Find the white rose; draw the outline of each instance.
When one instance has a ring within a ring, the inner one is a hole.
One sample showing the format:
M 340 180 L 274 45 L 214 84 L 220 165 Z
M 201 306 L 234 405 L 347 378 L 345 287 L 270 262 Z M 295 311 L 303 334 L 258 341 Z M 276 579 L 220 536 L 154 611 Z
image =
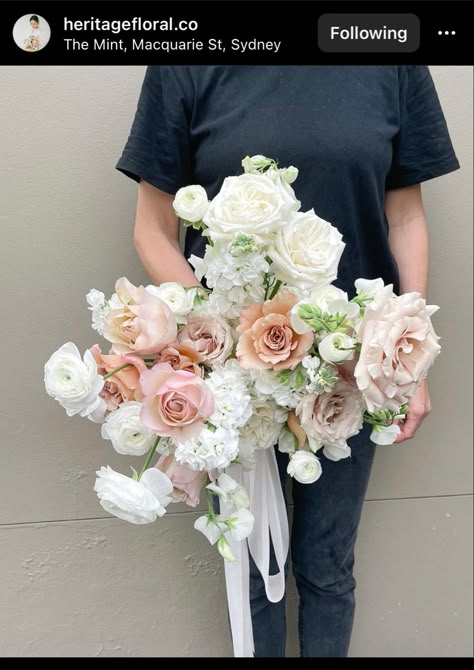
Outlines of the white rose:
M 308 212 L 296 212 L 286 225 L 278 229 L 275 237 L 274 246 L 269 253 L 274 263 L 273 269 L 276 277 L 286 283 L 295 285 L 302 289 L 311 289 L 318 286 L 328 284 L 337 277 L 338 264 L 345 245 L 342 241 L 342 236 L 336 228 L 316 215 L 313 209 Z
M 173 202 L 173 206 L 176 213 L 181 219 L 194 223 L 202 220 L 208 208 L 208 198 L 205 189 L 199 185 L 192 185 L 178 189 Z
M 351 360 L 354 355 L 354 349 L 356 342 L 349 336 L 345 334 L 335 332 L 337 333 L 331 333 L 322 338 L 319 344 L 319 353 L 322 359 L 330 363 L 339 363 L 345 360 Z
M 194 304 L 196 289 L 192 289 L 186 290 L 182 285 L 175 282 L 165 282 L 158 286 L 150 285 L 145 287 L 148 293 L 160 299 L 167 304 L 174 316 L 178 324 L 186 324 L 186 315 L 192 311 Z
M 109 513 L 130 523 L 139 524 L 151 523 L 166 513 L 165 508 L 171 500 L 170 496 L 173 489 L 172 483 L 164 473 L 155 468 L 147 469 L 138 481 L 116 472 L 108 466 L 98 471 L 94 489 L 98 495 L 101 506 Z
M 318 480 L 322 473 L 321 465 L 319 460 L 313 453 L 306 451 L 299 450 L 292 454 L 291 454 L 287 470 L 288 474 L 293 477 L 299 482 L 303 484 L 311 484 Z
M 211 202 L 207 212 L 203 219 L 208 229 L 208 233 L 213 240 L 226 240 L 231 241 L 236 233 L 254 234 L 257 244 L 267 244 L 277 229 L 286 224 L 291 209 L 284 195 L 283 190 L 265 175 L 257 174 L 244 174 L 237 177 L 233 176 L 226 178 L 220 191 Z
M 103 377 L 97 373 L 97 365 L 91 352 L 87 349 L 82 360 L 79 350 L 75 344 L 68 342 L 58 349 L 50 358 L 44 366 L 44 382 L 47 393 L 61 404 L 69 417 L 79 413 L 83 417 L 91 415 L 92 420 L 98 421 L 105 412 L 105 402 L 98 396 L 104 385 Z
M 143 455 L 148 452 L 156 438 L 155 434 L 141 423 L 140 416 L 142 406 L 141 402 L 129 401 L 123 403 L 115 410 L 108 415 L 101 429 L 101 434 L 103 439 L 107 439 L 112 441 L 112 445 L 117 452 L 124 455 L 134 455 L 138 456 Z

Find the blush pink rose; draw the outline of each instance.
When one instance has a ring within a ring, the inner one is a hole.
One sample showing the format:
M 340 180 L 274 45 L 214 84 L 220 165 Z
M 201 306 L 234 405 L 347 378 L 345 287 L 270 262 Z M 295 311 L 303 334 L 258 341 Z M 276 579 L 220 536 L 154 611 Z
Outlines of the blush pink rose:
M 395 296 L 392 285 L 388 285 L 377 293 L 374 300 L 367 306 L 358 334 L 361 344 L 361 349 L 354 375 L 370 412 L 380 409 L 398 410 L 400 406 L 409 402 L 440 351 L 439 338 L 434 331 L 430 317 L 439 308 L 435 306 L 427 306 L 425 300 L 417 293 L 413 292 Z
M 194 347 L 200 354 L 203 362 L 210 366 L 218 365 L 224 362 L 231 353 L 234 343 L 230 326 L 224 319 L 218 316 L 205 313 L 196 313 L 188 316 L 186 325 L 179 331 L 178 338 L 179 342 L 187 346 Z
M 177 327 L 175 319 L 170 309 L 163 301 L 147 292 L 143 286 L 136 287 L 125 278 L 120 278 L 116 284 L 116 291 L 118 298 L 114 303 L 113 308 L 108 311 L 104 323 L 104 337 L 111 342 L 114 353 L 121 355 L 131 352 L 135 352 L 145 355 L 155 354 L 176 339 Z
M 200 493 L 208 478 L 208 473 L 205 471 L 197 471 L 190 469 L 187 465 L 178 463 L 172 454 L 170 455 L 162 455 L 155 466 L 166 475 L 171 481 L 173 485 L 173 489 L 171 496 L 174 502 L 183 502 L 190 506 L 195 507 L 199 504 L 200 498 Z
M 141 420 L 144 425 L 160 436 L 169 436 L 176 442 L 184 441 L 198 435 L 203 426 L 203 420 L 211 415 L 214 410 L 214 400 L 211 390 L 201 378 L 190 372 L 183 370 L 174 370 L 170 364 L 166 362 L 157 364 L 148 370 L 144 370 L 140 376 L 140 383 L 144 396 L 142 403 Z
M 296 333 L 290 323 L 291 309 L 299 301 L 296 295 L 288 291 L 282 291 L 271 300 L 258 304 L 252 305 L 242 310 L 240 321 L 237 331 L 240 336 L 237 346 L 236 355 L 242 367 L 250 369 L 294 369 L 307 353 L 313 344 L 313 335 L 312 331 L 301 334 Z
M 99 375 L 105 375 L 109 372 L 127 363 L 131 363 L 131 365 L 116 373 L 104 382 L 103 388 L 99 396 L 105 400 L 107 409 L 106 414 L 113 412 L 123 401 L 140 401 L 143 396 L 141 389 L 139 380 L 141 370 L 147 366 L 142 359 L 137 356 L 130 356 L 126 358 L 121 356 L 106 354 L 101 353 L 100 345 L 96 344 L 89 348 L 97 364 L 97 370 Z
M 195 347 L 189 346 L 174 342 L 160 351 L 156 359 L 156 363 L 168 362 L 176 370 L 185 370 L 193 373 L 201 377 L 203 376 L 204 370 L 199 364 L 202 360 L 202 356 L 198 352 Z

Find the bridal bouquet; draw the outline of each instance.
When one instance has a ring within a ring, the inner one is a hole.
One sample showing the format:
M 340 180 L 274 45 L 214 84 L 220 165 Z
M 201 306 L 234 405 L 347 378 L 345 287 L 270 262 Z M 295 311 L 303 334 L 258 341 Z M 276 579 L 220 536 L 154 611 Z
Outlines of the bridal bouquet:
M 208 240 L 204 258 L 190 257 L 199 282 L 205 277 L 205 286 L 186 287 L 173 282 L 137 287 L 122 276 L 110 298 L 93 288 L 87 296 L 94 329 L 110 343 L 106 352 L 96 343 L 82 355 L 72 342 L 63 345 L 45 364 L 45 390 L 63 406 L 69 416 L 77 414 L 101 424 L 101 434 L 118 453 L 146 459 L 141 469 L 132 467 L 130 477 L 103 466 L 97 474 L 95 490 L 104 510 L 131 523 L 146 524 L 165 514 L 168 503 L 181 501 L 196 507 L 205 487 L 209 508 L 194 524 L 229 562 L 234 560 L 232 546 L 251 535 L 254 522 L 251 492 L 225 470 L 236 465 L 251 472 L 263 450 L 271 451 L 274 445 L 289 455 L 288 473 L 302 484 L 313 484 L 322 475 L 323 457 L 335 461 L 351 457 L 348 439 L 360 432 L 364 422 L 372 425 L 371 439 L 380 445 L 394 442 L 409 402 L 440 350 L 430 318 L 436 309 L 415 292 L 398 296 L 380 279 L 357 279 L 353 298 L 333 285 L 345 243 L 337 229 L 311 210 L 303 213 L 291 185 L 299 173 L 295 167 L 279 168 L 276 162 L 261 155 L 243 159 L 244 174 L 225 178 L 220 191 L 210 202 L 204 188 L 196 184 L 178 190 L 173 208 L 186 225 L 201 229 Z M 220 497 L 221 513 L 216 513 L 212 496 Z

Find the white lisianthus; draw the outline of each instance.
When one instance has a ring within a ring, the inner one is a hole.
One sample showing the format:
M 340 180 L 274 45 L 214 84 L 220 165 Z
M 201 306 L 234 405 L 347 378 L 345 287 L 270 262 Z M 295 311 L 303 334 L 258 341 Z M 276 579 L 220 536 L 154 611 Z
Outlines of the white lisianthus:
M 98 396 L 104 385 L 103 377 L 97 373 L 97 364 L 91 352 L 87 350 L 82 358 L 76 344 L 69 342 L 59 348 L 50 358 L 44 366 L 44 382 L 47 393 L 61 404 L 69 417 L 79 413 L 81 417 L 91 416 L 91 420 L 99 421 L 103 419 L 106 408 L 105 401 Z
M 157 286 L 153 285 L 149 285 L 145 287 L 148 293 L 160 299 L 167 304 L 174 316 L 178 324 L 186 324 L 186 316 L 193 310 L 196 289 L 192 289 L 186 290 L 181 284 L 174 282 L 165 282 Z
M 103 335 L 103 326 L 106 315 L 108 311 L 108 305 L 104 293 L 95 289 L 91 289 L 86 295 L 86 299 L 89 306 L 88 308 L 92 313 L 92 328 L 102 335 Z
M 355 340 L 346 334 L 335 332 L 336 333 L 331 333 L 322 338 L 318 346 L 320 356 L 327 362 L 332 363 L 339 363 L 345 360 L 351 360 L 354 356 L 354 349 L 356 344 Z
M 401 431 L 399 426 L 395 424 L 387 426 L 374 425 L 370 437 L 371 441 L 378 445 L 389 445 L 394 443 L 397 437 Z
M 244 508 L 248 508 L 250 504 L 250 500 L 247 492 L 244 487 L 237 482 L 231 477 L 225 473 L 222 473 L 218 478 L 217 485 L 213 483 L 209 484 L 206 488 L 216 494 L 226 502 L 231 503 L 237 509 Z
M 105 422 L 102 426 L 101 431 L 102 438 L 111 440 L 112 445 L 117 452 L 124 455 L 130 455 L 141 456 L 148 452 L 156 438 L 156 434 L 147 428 L 141 423 L 140 416 L 142 405 L 140 402 L 128 401 L 123 403 L 106 417 Z
M 155 468 L 147 469 L 138 481 L 116 472 L 108 466 L 97 471 L 97 477 L 94 488 L 99 498 L 100 503 L 104 510 L 117 517 L 133 524 L 144 524 L 152 522 L 166 513 L 166 507 L 171 500 L 172 484 L 168 477 L 162 472 Z
M 255 519 L 252 513 L 247 509 L 241 508 L 224 521 L 224 522 L 234 540 L 239 541 L 246 539 L 251 533 L 253 529 Z
M 276 234 L 273 248 L 268 252 L 275 264 L 272 269 L 276 277 L 286 283 L 295 285 L 303 289 L 310 289 L 323 285 L 327 285 L 337 277 L 337 267 L 345 245 L 338 230 L 328 222 L 317 216 L 313 210 L 306 212 L 296 212 L 285 226 L 280 227 Z
M 227 530 L 226 526 L 219 522 L 220 517 L 208 515 L 204 515 L 195 520 L 194 528 L 203 534 L 209 541 L 211 545 L 216 544 L 223 533 Z
M 258 244 L 266 245 L 270 242 L 276 230 L 285 225 L 291 210 L 281 189 L 267 175 L 257 174 L 244 174 L 237 177 L 233 176 L 226 178 L 220 191 L 210 203 L 208 210 L 203 219 L 208 229 L 207 233 L 213 241 L 226 240 L 231 241 L 236 233 L 253 234 Z
M 176 213 L 181 219 L 194 223 L 201 221 L 205 215 L 209 204 L 207 194 L 204 188 L 199 185 L 191 185 L 179 189 L 176 194 L 173 202 L 173 206 Z
M 374 297 L 378 292 L 384 288 L 384 283 L 383 279 L 379 278 L 371 280 L 360 278 L 355 281 L 354 284 L 358 295 L 363 295 L 366 297 Z
M 319 459 L 311 452 L 303 450 L 299 450 L 292 454 L 291 454 L 287 470 L 288 474 L 302 484 L 311 484 L 318 480 L 322 473 L 321 465 Z

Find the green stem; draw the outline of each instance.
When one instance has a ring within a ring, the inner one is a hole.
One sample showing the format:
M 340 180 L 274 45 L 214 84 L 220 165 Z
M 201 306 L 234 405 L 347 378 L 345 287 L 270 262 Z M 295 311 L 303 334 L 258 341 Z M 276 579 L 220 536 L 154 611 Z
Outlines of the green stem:
M 206 496 L 208 504 L 208 515 L 211 520 L 215 519 L 215 514 L 213 500 L 213 496 L 212 492 L 207 489 L 206 490 Z
M 131 363 L 126 363 L 110 371 L 106 374 L 103 376 L 104 381 L 108 379 L 115 374 L 123 369 L 132 365 Z
M 274 285 L 269 297 L 270 300 L 274 298 L 278 291 L 282 283 L 281 280 L 277 280 Z
M 157 436 L 152 446 L 149 451 L 144 465 L 139 475 L 139 480 L 143 474 L 150 464 L 151 461 L 155 453 L 160 440 L 160 436 Z

